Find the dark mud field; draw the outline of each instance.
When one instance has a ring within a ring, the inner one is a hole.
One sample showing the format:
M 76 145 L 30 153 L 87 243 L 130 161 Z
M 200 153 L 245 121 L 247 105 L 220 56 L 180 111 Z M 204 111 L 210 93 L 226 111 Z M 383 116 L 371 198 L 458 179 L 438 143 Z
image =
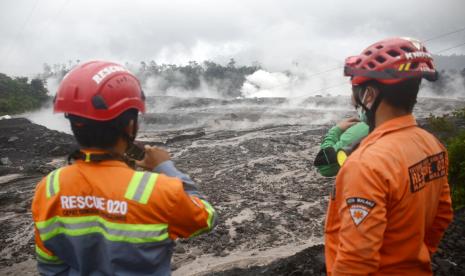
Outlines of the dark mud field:
M 219 214 L 218 226 L 212 233 L 189 240 L 178 240 L 173 260 L 173 275 L 324 275 L 323 236 L 323 224 L 330 187 L 334 179 L 319 176 L 312 164 L 322 136 L 332 124 L 346 116 L 354 114 L 348 104 L 348 99 L 339 97 L 319 97 L 290 102 L 284 99 L 249 99 L 245 100 L 181 99 L 165 98 L 149 98 L 150 112 L 143 117 L 139 142 L 167 148 L 178 167 L 194 179 L 216 208 Z M 71 136 L 61 132 L 50 130 L 21 118 L 0 121 L 0 237 L 0 275 L 36 275 L 33 251 L 33 230 L 30 212 L 30 206 L 35 184 L 48 172 L 66 163 L 66 155 L 76 147 Z M 433 267 L 437 275 L 465 275 L 465 213 L 458 212 L 441 245 L 439 252 L 435 255 Z M 420 118 L 432 113 L 437 115 L 451 110 L 465 103 L 454 100 L 421 99 L 414 113 Z

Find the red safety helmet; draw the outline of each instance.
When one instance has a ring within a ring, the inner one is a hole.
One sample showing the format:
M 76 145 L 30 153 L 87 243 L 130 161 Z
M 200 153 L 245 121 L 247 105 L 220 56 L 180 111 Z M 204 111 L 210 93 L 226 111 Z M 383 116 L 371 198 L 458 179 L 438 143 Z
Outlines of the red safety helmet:
M 68 73 L 61 82 L 54 100 L 54 113 L 61 112 L 99 121 L 107 121 L 115 118 L 125 111 L 132 108 L 136 109 L 140 112 L 145 113 L 145 98 L 138 79 L 124 67 L 116 63 L 104 61 L 90 61 L 79 65 Z
M 410 38 L 392 38 L 380 41 L 366 48 L 360 55 L 356 56 L 348 57 L 345 62 L 344 73 L 345 76 L 350 76 L 352 85 L 356 86 L 370 80 L 375 80 L 384 84 L 393 84 L 401 82 L 411 78 L 425 78 L 430 81 L 434 81 L 438 79 L 438 74 L 433 63 L 432 55 L 428 52 L 423 44 L 418 40 Z

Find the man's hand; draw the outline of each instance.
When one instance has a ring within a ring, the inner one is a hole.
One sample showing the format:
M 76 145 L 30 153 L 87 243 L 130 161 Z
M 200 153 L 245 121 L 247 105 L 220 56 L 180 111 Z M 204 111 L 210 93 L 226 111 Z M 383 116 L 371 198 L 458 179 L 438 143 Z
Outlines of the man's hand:
M 336 125 L 344 132 L 345 131 L 352 126 L 361 121 L 357 118 L 353 117 L 352 118 L 348 118 L 343 120 Z
M 160 148 L 154 147 L 147 145 L 145 145 L 145 156 L 143 160 L 139 161 L 136 160 L 136 165 L 150 171 L 154 170 L 157 166 L 166 161 L 170 160 L 170 156 L 168 152 L 165 150 Z

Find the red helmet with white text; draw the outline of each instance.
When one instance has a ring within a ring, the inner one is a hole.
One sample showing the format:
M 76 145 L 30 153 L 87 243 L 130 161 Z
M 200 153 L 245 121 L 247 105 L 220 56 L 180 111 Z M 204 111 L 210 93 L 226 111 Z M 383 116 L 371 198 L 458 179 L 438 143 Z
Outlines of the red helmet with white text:
M 91 61 L 79 65 L 70 71 L 61 82 L 54 100 L 54 113 L 61 112 L 99 121 L 107 121 L 115 118 L 128 109 L 136 109 L 140 112 L 145 112 L 145 98 L 138 79 L 126 68 L 116 63 L 104 61 Z
M 345 62 L 344 73 L 345 76 L 350 76 L 352 85 L 356 86 L 370 80 L 375 80 L 384 84 L 395 84 L 411 78 L 424 78 L 430 81 L 434 81 L 438 79 L 438 74 L 433 63 L 432 55 L 428 52 L 423 44 L 418 40 L 410 38 L 399 38 L 386 39 L 375 43 L 364 50 L 360 55 L 356 56 L 348 57 Z

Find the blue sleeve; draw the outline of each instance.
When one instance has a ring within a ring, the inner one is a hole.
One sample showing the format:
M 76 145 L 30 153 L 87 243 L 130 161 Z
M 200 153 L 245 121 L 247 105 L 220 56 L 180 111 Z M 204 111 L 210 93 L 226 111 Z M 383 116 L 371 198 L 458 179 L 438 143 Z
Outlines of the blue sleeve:
M 200 198 L 202 199 L 205 197 L 200 193 L 199 192 L 197 186 L 188 175 L 185 174 L 177 169 L 174 164 L 173 161 L 169 160 L 158 165 L 154 170 L 154 172 L 158 173 L 162 173 L 168 176 L 173 177 L 180 178 L 183 183 L 184 188 L 185 192 L 189 194 Z

